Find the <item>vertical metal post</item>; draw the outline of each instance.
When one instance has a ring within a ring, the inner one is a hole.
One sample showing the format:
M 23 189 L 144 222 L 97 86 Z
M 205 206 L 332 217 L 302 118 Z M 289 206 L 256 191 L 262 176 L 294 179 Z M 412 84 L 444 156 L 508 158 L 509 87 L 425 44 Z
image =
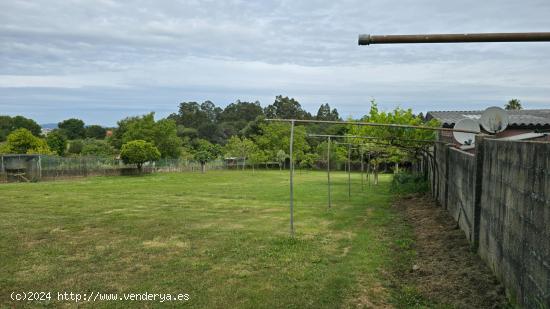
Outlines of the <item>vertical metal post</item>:
M 39 177 L 38 175 L 39 180 L 41 180 L 42 174 L 42 173 L 41 157 L 43 156 L 39 155 L 38 157 L 38 163 Z
M 363 147 L 360 148 L 361 154 L 361 188 L 363 192 L 364 190 L 364 154 Z
M 348 144 L 348 198 L 351 198 L 351 161 L 351 144 L 352 143 Z
M 293 172 L 294 167 L 293 160 L 293 151 L 294 131 L 294 127 L 295 123 L 293 119 L 291 122 L 290 141 L 290 155 L 289 153 L 290 161 L 290 230 L 291 236 L 294 236 L 294 219 L 293 215 L 294 201 L 293 196 L 294 192 L 293 187 L 293 178 L 294 170 Z
M 370 167 L 371 155 L 369 152 L 368 156 L 367 167 L 367 181 L 370 188 L 371 181 L 370 183 Z
M 329 135 L 328 139 L 327 156 L 327 170 L 328 188 L 328 207 L 330 210 L 331 206 L 331 188 L 330 169 L 330 155 L 331 139 Z

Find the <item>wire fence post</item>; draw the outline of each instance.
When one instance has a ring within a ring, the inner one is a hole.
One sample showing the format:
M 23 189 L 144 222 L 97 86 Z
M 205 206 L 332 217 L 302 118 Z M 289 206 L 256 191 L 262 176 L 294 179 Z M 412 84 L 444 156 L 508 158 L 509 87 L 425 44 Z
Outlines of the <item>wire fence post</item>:
M 293 152 L 294 130 L 294 120 L 291 121 L 290 142 L 290 155 L 289 153 L 290 161 L 290 228 L 291 236 L 294 237 L 294 219 L 293 215 L 294 201 L 293 196 L 294 192 L 293 187 L 293 178 L 294 170 L 293 172 L 294 167 L 293 160 Z
M 327 170 L 328 188 L 328 207 L 330 210 L 331 206 L 331 188 L 330 169 L 330 155 L 331 139 L 332 138 L 328 137 L 327 157 Z
M 42 167 L 41 160 L 42 156 L 40 154 L 38 157 L 38 180 L 41 180 L 42 178 Z
M 361 153 L 361 188 L 363 192 L 364 190 L 364 151 L 362 145 L 360 149 Z
M 370 188 L 371 181 L 370 180 L 370 166 L 371 156 L 370 151 L 368 155 L 367 168 L 367 181 Z
M 348 144 L 348 198 L 351 198 L 351 144 L 352 143 Z

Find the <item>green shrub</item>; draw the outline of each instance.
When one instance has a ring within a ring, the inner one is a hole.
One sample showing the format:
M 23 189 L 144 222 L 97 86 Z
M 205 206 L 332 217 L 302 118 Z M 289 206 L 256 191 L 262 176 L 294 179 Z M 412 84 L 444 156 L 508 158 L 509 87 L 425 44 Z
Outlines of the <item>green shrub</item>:
M 115 149 L 105 140 L 99 140 L 90 138 L 83 141 L 83 146 L 81 152 L 82 155 L 87 156 L 110 157 L 114 157 L 116 153 Z
M 391 185 L 391 191 L 395 193 L 402 194 L 420 193 L 424 193 L 429 191 L 429 184 L 427 180 L 423 175 L 415 173 L 405 172 L 400 172 L 394 175 Z
M 7 138 L 7 142 L 3 144 L 0 150 L 1 153 L 16 154 L 51 154 L 53 153 L 50 149 L 46 141 L 33 135 L 32 132 L 24 128 L 20 128 L 10 133 Z
M 125 143 L 122 147 L 120 156 L 125 164 L 136 164 L 139 170 L 141 171 L 143 163 L 148 162 L 155 161 L 160 158 L 160 153 L 158 149 L 151 143 L 143 140 L 136 140 Z

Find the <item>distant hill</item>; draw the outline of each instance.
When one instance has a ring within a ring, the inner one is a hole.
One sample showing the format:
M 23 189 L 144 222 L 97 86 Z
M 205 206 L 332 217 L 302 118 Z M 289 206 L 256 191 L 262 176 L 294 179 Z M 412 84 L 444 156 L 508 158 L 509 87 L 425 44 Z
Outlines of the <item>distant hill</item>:
M 40 125 L 42 128 L 43 129 L 56 129 L 58 127 L 57 123 L 48 123 L 44 124 L 40 124 Z

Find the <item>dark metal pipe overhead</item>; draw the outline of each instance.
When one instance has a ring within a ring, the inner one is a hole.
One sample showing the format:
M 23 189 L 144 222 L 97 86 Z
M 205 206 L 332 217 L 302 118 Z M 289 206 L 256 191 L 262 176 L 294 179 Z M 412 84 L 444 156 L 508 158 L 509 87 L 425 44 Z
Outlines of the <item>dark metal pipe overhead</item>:
M 402 35 L 375 35 L 365 34 L 359 35 L 358 41 L 359 45 L 384 44 L 420 43 L 463 43 L 486 42 L 550 42 L 550 32 L 529 32 L 525 33 L 475 33 L 453 34 L 424 34 Z

